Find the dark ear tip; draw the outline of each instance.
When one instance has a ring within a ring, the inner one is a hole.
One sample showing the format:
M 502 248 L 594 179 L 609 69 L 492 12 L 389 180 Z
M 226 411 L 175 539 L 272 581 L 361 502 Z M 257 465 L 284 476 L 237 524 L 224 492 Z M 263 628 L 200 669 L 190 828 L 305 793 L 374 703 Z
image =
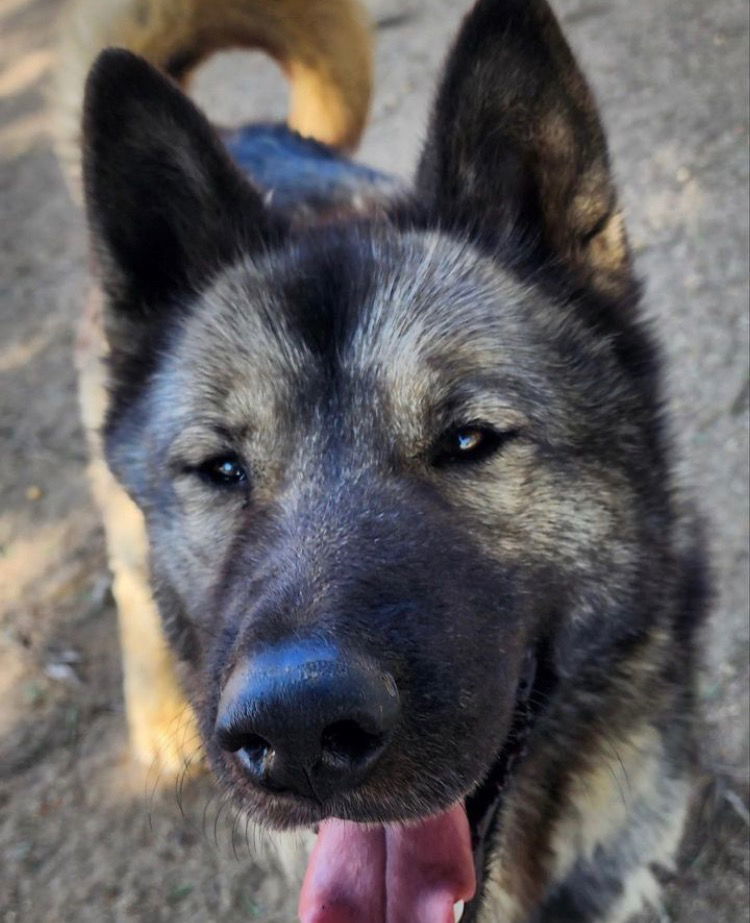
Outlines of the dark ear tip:
M 87 77 L 84 100 L 84 129 L 92 113 L 104 107 L 111 108 L 120 100 L 127 98 L 144 98 L 155 97 L 159 89 L 169 84 L 167 78 L 143 58 L 123 48 L 113 48 L 104 49 L 94 61 Z
M 178 93 L 177 89 L 170 86 L 170 81 L 143 58 L 123 48 L 112 47 L 103 50 L 94 61 L 86 82 L 82 116 L 83 158 L 83 175 L 87 196 L 91 196 L 94 177 L 94 164 L 108 158 L 111 149 L 125 144 L 145 112 L 155 113 L 163 107 L 171 92 Z
M 96 88 L 118 84 L 127 86 L 128 82 L 133 79 L 138 80 L 147 75 L 153 79 L 154 69 L 145 59 L 124 48 L 111 47 L 105 49 L 99 53 L 91 67 L 87 80 L 87 95 Z

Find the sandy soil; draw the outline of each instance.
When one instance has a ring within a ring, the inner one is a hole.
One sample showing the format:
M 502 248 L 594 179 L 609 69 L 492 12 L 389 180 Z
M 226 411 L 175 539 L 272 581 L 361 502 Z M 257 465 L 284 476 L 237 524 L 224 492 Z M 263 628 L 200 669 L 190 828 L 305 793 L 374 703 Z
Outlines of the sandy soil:
M 83 291 L 85 248 L 80 215 L 69 200 L 51 150 L 46 95 L 54 65 L 53 38 L 60 0 L 0 0 L 0 249 L 2 296 L 0 320 L 0 919 L 4 921 L 292 921 L 294 901 L 273 857 L 263 857 L 243 825 L 205 779 L 158 792 L 155 778 L 138 775 L 127 759 L 114 617 L 99 525 L 87 493 L 71 356 L 74 324 Z M 705 782 L 680 870 L 670 884 L 662 921 L 733 923 L 748 919 L 747 875 L 748 647 L 747 11 L 744 0 L 558 0 L 557 6 L 601 100 L 651 313 L 670 362 L 670 395 L 683 480 L 692 485 L 709 522 L 716 580 L 715 616 L 706 634 L 703 682 Z M 406 175 L 413 164 L 436 71 L 464 4 L 449 0 L 373 0 L 370 7 L 381 20 L 376 108 L 361 156 L 380 167 Z M 283 110 L 283 87 L 272 67 L 255 56 L 227 55 L 206 67 L 195 92 L 218 121 L 277 115 Z

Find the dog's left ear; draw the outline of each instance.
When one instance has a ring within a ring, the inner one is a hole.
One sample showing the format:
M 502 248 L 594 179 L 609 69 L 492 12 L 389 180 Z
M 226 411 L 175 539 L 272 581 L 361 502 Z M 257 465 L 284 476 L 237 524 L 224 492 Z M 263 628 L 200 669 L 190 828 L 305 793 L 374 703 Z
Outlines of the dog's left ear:
M 633 284 L 630 255 L 609 166 L 606 141 L 593 98 L 546 0 L 480 0 L 466 19 L 445 68 L 417 177 L 417 192 L 441 224 L 458 225 L 473 232 L 521 235 L 526 247 L 540 247 L 544 259 L 563 262 L 583 284 L 614 296 L 628 292 Z

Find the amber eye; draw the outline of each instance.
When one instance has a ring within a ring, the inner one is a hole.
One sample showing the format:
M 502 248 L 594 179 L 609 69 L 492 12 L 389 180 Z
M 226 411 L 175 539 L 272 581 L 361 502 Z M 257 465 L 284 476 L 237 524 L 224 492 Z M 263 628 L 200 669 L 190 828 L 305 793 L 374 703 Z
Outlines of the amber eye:
M 197 470 L 203 479 L 216 486 L 224 488 L 234 488 L 246 485 L 248 478 L 246 471 L 237 457 L 232 454 L 211 459 L 201 465 Z
M 456 433 L 454 438 L 457 451 L 462 454 L 474 452 L 481 447 L 485 439 L 485 433 L 479 429 L 468 429 L 466 430 L 461 430 Z
M 483 460 L 500 449 L 506 442 L 517 435 L 516 431 L 500 432 L 487 425 L 477 424 L 453 428 L 444 433 L 437 443 L 433 457 L 433 464 L 439 466 L 453 463 L 470 462 Z

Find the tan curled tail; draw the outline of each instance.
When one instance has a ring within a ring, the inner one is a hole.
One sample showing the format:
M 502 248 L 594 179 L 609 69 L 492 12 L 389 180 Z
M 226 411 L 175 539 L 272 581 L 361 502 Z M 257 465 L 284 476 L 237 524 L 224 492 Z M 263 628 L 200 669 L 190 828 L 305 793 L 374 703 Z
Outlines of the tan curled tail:
M 264 50 L 278 62 L 290 81 L 289 125 L 298 132 L 342 150 L 354 149 L 365 126 L 371 92 L 373 67 L 371 37 L 367 16 L 358 0 L 72 0 L 62 26 L 57 88 L 57 151 L 75 191 L 79 188 L 80 164 L 80 120 L 83 89 L 89 68 L 99 51 L 108 46 L 124 47 L 142 56 L 184 85 L 193 68 L 214 52 L 229 48 L 256 48 Z

